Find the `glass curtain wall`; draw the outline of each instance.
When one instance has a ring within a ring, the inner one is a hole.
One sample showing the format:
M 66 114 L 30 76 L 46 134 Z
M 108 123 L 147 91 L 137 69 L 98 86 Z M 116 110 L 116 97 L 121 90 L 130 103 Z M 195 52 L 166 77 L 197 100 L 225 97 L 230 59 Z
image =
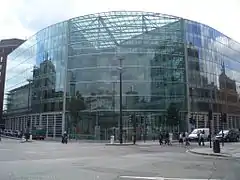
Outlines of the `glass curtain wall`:
M 192 114 L 199 124 L 198 127 L 202 127 L 207 125 L 207 117 L 206 115 L 209 109 L 213 109 L 214 114 L 212 126 L 216 133 L 221 128 L 219 121 L 221 112 L 227 112 L 231 118 L 232 114 L 239 115 L 240 111 L 239 100 L 239 82 L 240 71 L 239 73 L 240 64 L 239 60 L 240 54 L 240 44 L 232 40 L 216 30 L 205 25 L 186 20 L 186 38 L 188 65 L 189 88 L 191 103 L 191 108 Z M 231 124 L 224 124 L 224 128 L 234 128 Z M 234 124 L 236 120 L 234 116 L 234 120 Z
M 78 132 L 82 134 L 94 134 L 95 125 L 100 126 L 101 132 L 101 138 L 109 138 L 110 133 L 113 133 L 114 128 L 118 132 L 119 108 L 119 82 L 119 75 L 120 59 L 122 59 L 123 119 L 124 129 L 126 138 L 130 138 L 128 131 L 131 129 L 131 121 L 128 116 L 134 114 L 138 118 L 139 134 L 144 127 L 148 131 L 149 137 L 157 131 L 158 126 L 160 120 L 165 118 L 166 114 L 166 110 L 171 103 L 175 103 L 181 112 L 181 118 L 185 119 L 186 108 L 185 67 L 184 58 L 183 29 L 183 21 L 179 18 L 152 13 L 128 12 L 113 12 L 109 13 L 97 14 L 72 19 L 69 23 L 68 69 L 67 76 L 67 102 L 78 93 L 83 97 L 87 108 L 82 113 L 83 117 L 77 126 Z M 71 115 L 70 106 L 67 104 L 68 119 Z
M 65 77 L 67 58 L 67 36 L 68 22 L 62 22 L 41 30 L 35 35 L 30 38 L 18 48 L 9 55 L 8 59 L 6 79 L 5 87 L 6 97 L 5 105 L 7 117 L 11 116 L 15 118 L 17 124 L 22 122 L 21 117 L 25 123 L 24 127 L 27 125 L 26 122 L 31 123 L 30 127 L 39 126 L 48 129 L 46 124 L 53 124 L 54 119 L 49 116 L 49 120 L 46 121 L 39 116 L 42 114 L 60 112 L 63 110 L 63 98 L 65 83 Z M 49 128 L 49 134 L 53 134 L 53 128 Z M 34 114 L 34 117 L 26 117 L 32 114 Z

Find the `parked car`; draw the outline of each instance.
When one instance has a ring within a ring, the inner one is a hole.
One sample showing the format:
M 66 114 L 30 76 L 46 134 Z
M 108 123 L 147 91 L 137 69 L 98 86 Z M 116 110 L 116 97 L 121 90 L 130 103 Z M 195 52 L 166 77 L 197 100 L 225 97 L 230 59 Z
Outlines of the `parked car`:
M 209 136 L 209 128 L 197 128 L 199 129 L 195 129 L 188 135 L 188 139 L 191 141 L 198 141 L 198 133 L 199 133 L 204 130 L 205 133 L 203 137 L 205 140 L 208 140 Z
M 5 133 L 6 136 L 11 136 L 11 130 L 6 130 Z
M 228 130 L 223 130 L 222 132 L 222 130 L 214 137 L 217 139 L 221 141 L 224 140 L 226 142 L 238 142 L 239 140 L 240 135 L 239 131 L 232 129 Z
M 7 129 L 4 129 L 3 131 L 3 135 L 6 135 L 7 133 Z
M 18 130 L 14 130 L 13 132 L 13 136 L 16 137 L 20 138 L 21 136 L 21 132 Z

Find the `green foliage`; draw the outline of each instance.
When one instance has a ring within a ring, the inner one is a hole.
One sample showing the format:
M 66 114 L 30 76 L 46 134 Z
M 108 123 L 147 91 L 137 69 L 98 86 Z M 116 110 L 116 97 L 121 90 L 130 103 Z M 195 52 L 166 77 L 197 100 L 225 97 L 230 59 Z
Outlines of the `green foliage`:
M 81 111 L 86 109 L 86 105 L 85 104 L 84 99 L 81 94 L 77 91 L 75 96 L 72 96 L 69 103 L 69 109 L 71 117 L 71 124 L 75 127 L 76 127 L 81 118 L 81 114 L 80 116 Z
M 156 119 L 156 124 L 158 128 L 162 127 L 164 124 L 165 120 L 163 116 L 158 116 Z
M 166 119 L 167 117 L 166 124 L 169 126 L 178 126 L 180 122 L 179 121 L 180 119 L 179 114 L 179 110 L 176 105 L 175 103 L 171 103 L 168 108 L 167 111 Z

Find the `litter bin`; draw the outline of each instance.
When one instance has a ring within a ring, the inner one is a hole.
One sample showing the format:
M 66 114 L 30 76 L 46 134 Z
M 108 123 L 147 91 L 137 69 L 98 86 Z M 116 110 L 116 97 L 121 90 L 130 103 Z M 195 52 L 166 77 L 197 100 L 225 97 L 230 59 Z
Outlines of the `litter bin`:
M 220 153 L 220 141 L 216 139 L 213 141 L 213 152 L 216 153 Z
M 113 134 L 110 138 L 110 144 L 114 144 L 114 137 Z

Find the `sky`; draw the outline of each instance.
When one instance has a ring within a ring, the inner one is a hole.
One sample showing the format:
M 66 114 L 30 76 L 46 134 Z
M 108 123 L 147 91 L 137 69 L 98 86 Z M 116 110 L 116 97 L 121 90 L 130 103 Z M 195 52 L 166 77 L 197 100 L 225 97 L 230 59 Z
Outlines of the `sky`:
M 100 12 L 123 10 L 145 11 L 163 13 L 182 17 L 200 22 L 208 25 L 216 29 L 239 42 L 240 42 L 240 26 L 239 22 L 240 16 L 240 0 L 141 0 L 89 0 L 85 1 L 81 0 L 8 0 L 0 0 L 1 7 L 0 14 L 0 39 L 9 38 L 21 38 L 26 39 L 33 35 L 38 31 L 49 25 L 66 20 L 73 17 L 89 14 Z

